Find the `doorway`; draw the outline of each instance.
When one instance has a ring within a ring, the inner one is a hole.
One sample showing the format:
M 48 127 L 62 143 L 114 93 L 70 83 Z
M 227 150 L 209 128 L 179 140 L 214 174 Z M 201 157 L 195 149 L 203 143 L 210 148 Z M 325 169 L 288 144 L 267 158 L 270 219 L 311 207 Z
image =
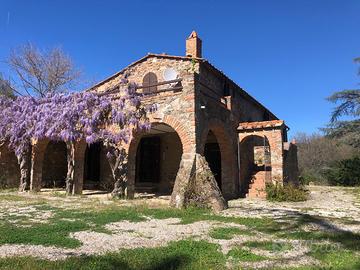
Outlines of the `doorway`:
M 215 136 L 212 131 L 210 131 L 205 145 L 204 152 L 205 158 L 208 163 L 211 170 L 217 182 L 219 188 L 222 189 L 222 182 L 221 175 L 222 171 L 221 164 L 221 156 L 220 147 Z
M 140 144 L 138 150 L 138 170 L 137 181 L 140 183 L 158 183 L 160 179 L 160 137 L 145 137 L 141 139 Z
M 95 144 L 88 145 L 86 149 L 85 156 L 85 161 L 84 182 L 84 187 L 87 189 L 94 189 L 99 188 L 100 176 L 100 159 L 101 143 L 93 143 Z

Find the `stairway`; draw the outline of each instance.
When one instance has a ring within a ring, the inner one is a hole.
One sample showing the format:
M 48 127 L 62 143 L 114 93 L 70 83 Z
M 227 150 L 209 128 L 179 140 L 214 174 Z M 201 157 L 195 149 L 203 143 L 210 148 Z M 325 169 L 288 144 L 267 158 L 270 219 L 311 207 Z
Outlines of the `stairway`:
M 265 175 L 266 171 L 260 171 L 256 172 L 252 175 L 251 180 L 249 186 L 248 192 L 246 195 L 247 198 L 264 198 L 266 197 L 266 193 L 265 188 L 266 187 L 265 180 Z

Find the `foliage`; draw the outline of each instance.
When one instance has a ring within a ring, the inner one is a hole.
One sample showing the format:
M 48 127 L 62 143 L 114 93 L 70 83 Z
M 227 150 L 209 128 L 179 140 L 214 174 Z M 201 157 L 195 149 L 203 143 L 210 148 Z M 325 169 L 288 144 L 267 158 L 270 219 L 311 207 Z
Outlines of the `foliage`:
M 233 235 L 250 235 L 249 231 L 235 227 L 219 227 L 212 229 L 209 234 L 210 236 L 211 237 L 215 239 L 231 239 L 235 236 Z
M 271 183 L 266 185 L 266 196 L 267 200 L 271 201 L 275 201 L 279 202 L 284 201 L 292 201 L 294 202 L 303 201 L 307 200 L 308 195 L 308 191 L 300 187 L 297 187 L 290 183 L 290 184 L 283 185 L 277 184 L 278 183 L 274 184 Z
M 247 250 L 243 249 L 239 247 L 235 247 L 229 251 L 228 256 L 230 256 L 237 260 L 241 261 L 252 262 L 260 261 L 268 259 L 264 256 L 258 255 L 251 252 Z
M 342 160 L 337 162 L 327 170 L 326 169 L 325 174 L 328 180 L 331 185 L 352 186 L 360 186 L 360 160 L 359 156 L 354 158 Z
M 355 89 L 357 90 L 344 90 L 337 92 L 336 92 L 328 98 L 328 100 L 335 103 L 337 102 L 341 102 L 341 104 L 335 108 L 332 114 L 331 118 L 331 122 L 335 122 L 339 117 L 344 116 L 351 116 L 356 117 L 360 116 L 360 89 Z
M 344 159 L 352 158 L 359 152 L 355 148 L 344 143 L 336 139 L 323 136 L 316 134 L 309 135 L 302 133 L 295 134 L 298 148 L 298 159 L 300 174 L 300 180 L 303 184 L 307 184 L 310 182 L 318 184 L 329 184 L 325 173 L 334 163 Z
M 0 220 L 0 229 L 5 224 L 12 224 L 1 231 L 1 236 L 16 243 L 28 243 L 71 247 L 78 246 L 80 242 L 69 242 L 75 239 L 69 237 L 70 233 L 79 230 L 92 230 L 105 233 L 103 225 L 122 220 L 128 220 L 134 222 L 143 221 L 150 217 L 158 219 L 175 218 L 180 218 L 182 224 L 205 220 L 226 222 L 231 227 L 233 223 L 245 225 L 244 231 L 253 236 L 249 240 L 259 240 L 259 242 L 245 242 L 243 247 L 236 247 L 226 255 L 222 254 L 218 245 L 192 239 L 188 239 L 170 243 L 167 247 L 152 248 L 122 249 L 116 252 L 104 254 L 97 256 L 72 256 L 64 260 L 53 261 L 40 259 L 32 257 L 18 257 L 0 258 L 0 269 L 170 269 L 223 269 L 227 266 L 226 261 L 231 262 L 234 269 L 242 266 L 235 263 L 263 260 L 255 254 L 258 249 L 268 250 L 277 252 L 264 259 L 280 264 L 284 262 L 284 256 L 292 245 L 305 245 L 308 250 L 305 256 L 310 256 L 320 261 L 318 265 L 302 266 L 291 268 L 307 270 L 326 269 L 359 269 L 360 263 L 360 238 L 359 234 L 333 227 L 333 220 L 337 224 L 342 224 L 342 219 L 327 219 L 322 217 L 308 215 L 296 211 L 290 215 L 277 215 L 277 221 L 270 220 L 265 218 L 250 218 L 235 216 L 213 215 L 208 210 L 191 208 L 185 209 L 134 207 L 124 207 L 116 203 L 109 205 L 102 203 L 94 198 L 74 198 L 68 202 L 66 207 L 61 201 L 50 199 L 14 194 L 0 194 L 0 199 L 8 204 L 13 200 L 18 205 L 20 197 L 24 199 L 23 204 L 34 206 L 40 211 L 50 210 L 53 214 L 45 224 L 35 224 L 32 216 L 26 217 L 29 222 L 27 227 L 16 226 L 13 222 L 15 216 L 9 215 Z M 273 243 L 275 249 L 271 249 L 271 242 L 261 240 L 264 235 L 268 239 L 277 239 Z M 296 258 L 287 258 L 286 262 L 291 263 L 296 262 Z M 307 227 L 314 227 L 314 224 L 318 225 L 314 231 L 309 231 Z M 56 230 L 61 228 L 60 232 L 63 237 L 57 237 Z M 68 222 L 69 226 L 60 226 L 62 222 Z M 289 243 L 290 239 L 301 240 Z M 60 203 L 59 207 L 53 207 L 55 203 Z M 36 233 L 40 226 L 40 233 Z M 29 234 L 28 238 L 23 234 Z
M 29 257 L 23 258 L 14 258 L 0 259 L 0 269 L 57 269 L 62 270 L 67 269 L 71 270 L 76 269 L 89 269 L 96 270 L 111 269 L 132 270 L 136 269 L 143 270 L 155 269 L 160 270 L 176 269 L 180 270 L 201 269 L 225 269 L 225 256 L 219 250 L 218 245 L 209 243 L 205 241 L 185 240 L 175 242 L 171 242 L 167 247 L 151 248 L 140 248 L 128 250 L 124 249 L 116 253 L 110 253 L 100 256 L 88 256 L 74 257 L 60 261 L 49 261 L 37 259 Z
M 73 89 L 81 74 L 79 70 L 75 69 L 70 57 L 63 52 L 61 48 L 54 48 L 50 50 L 42 51 L 32 44 L 28 43 L 13 50 L 7 60 L 8 65 L 14 72 L 17 75 L 19 83 L 19 88 L 23 89 L 28 95 L 36 95 L 44 98 L 47 94 L 51 94 L 59 92 L 64 92 L 68 89 Z M 19 91 L 18 94 L 22 95 Z
M 44 97 L 38 98 L 27 96 L 17 97 L 13 100 L 5 97 L 0 97 L 0 108 L 4 114 L 0 121 L 0 138 L 9 143 L 10 148 L 15 150 L 16 155 L 24 158 L 25 154 L 29 152 L 29 147 L 32 140 L 48 139 L 58 141 L 63 141 L 67 143 L 68 165 L 67 190 L 70 194 L 73 180 L 74 164 L 74 153 L 75 143 L 83 140 L 90 144 L 102 140 L 106 145 L 110 146 L 108 156 L 112 156 L 117 153 L 118 157 L 124 152 L 111 149 L 121 148 L 124 143 L 128 143 L 134 129 L 148 129 L 150 125 L 147 120 L 146 113 L 155 109 L 155 106 L 141 107 L 141 94 L 136 92 L 136 86 L 125 79 L 121 79 L 115 96 L 111 95 L 88 92 L 65 94 L 48 94 Z
M 324 130 L 329 137 L 337 138 L 342 140 L 349 144 L 354 146 L 358 148 L 360 147 L 360 105 L 360 89 L 348 89 L 336 92 L 328 98 L 329 101 L 335 103 L 341 103 L 335 107 L 332 113 L 331 119 L 330 123 Z M 339 121 L 339 118 L 344 116 L 354 118 L 349 120 L 343 121 Z M 356 58 L 354 61 L 360 63 L 360 58 Z M 359 74 L 360 76 L 360 69 Z
M 325 133 L 328 138 L 336 139 L 340 142 L 344 143 L 359 149 L 360 145 L 360 119 L 355 119 L 357 120 L 340 121 L 336 121 L 331 123 L 327 125 L 327 127 L 322 129 Z

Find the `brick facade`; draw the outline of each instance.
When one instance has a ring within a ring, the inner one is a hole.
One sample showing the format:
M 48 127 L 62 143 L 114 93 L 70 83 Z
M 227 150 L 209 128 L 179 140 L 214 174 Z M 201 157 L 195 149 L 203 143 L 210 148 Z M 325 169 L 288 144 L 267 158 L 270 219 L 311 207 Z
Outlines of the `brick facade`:
M 147 187 L 148 182 L 141 183 L 138 172 L 143 169 L 139 157 L 139 146 L 144 138 L 158 137 L 159 146 L 153 146 L 159 156 L 154 157 L 159 163 L 158 179 L 151 186 L 155 191 L 172 193 L 172 203 L 179 206 L 182 202 L 184 189 L 191 176 L 196 172 L 195 154 L 214 156 L 205 156 L 210 166 L 221 172 L 220 187 L 225 198 L 234 198 L 249 192 L 251 177 L 259 171 L 260 165 L 256 165 L 255 159 L 260 164 L 261 156 L 269 155 L 269 163 L 264 173 L 258 173 L 259 181 L 276 181 L 282 183 L 284 178 L 296 180 L 297 174 L 296 145 L 287 142 L 287 128 L 285 124 L 225 75 L 201 57 L 201 41 L 195 32 L 186 41 L 186 56 L 171 56 L 164 54 L 149 54 L 112 76 L 92 87 L 89 91 L 104 92 L 115 87 L 125 72 L 129 75 L 129 80 L 143 86 L 166 81 L 163 74 L 170 68 L 182 81 L 176 85 L 159 85 L 141 89 L 155 93 L 145 96 L 143 103 L 158 103 L 158 111 L 148 116 L 154 127 L 149 133 L 134 134 L 130 143 L 126 146 L 129 161 L 128 176 L 128 193 L 131 198 L 136 190 Z M 40 190 L 42 181 L 63 175 L 63 161 L 45 161 L 45 154 L 51 146 L 48 141 L 34 142 L 32 154 L 31 189 Z M 87 146 L 83 141 L 76 145 L 75 178 L 76 193 L 81 193 L 84 183 L 84 172 L 87 160 Z M 104 152 L 100 152 L 100 182 L 104 185 L 112 178 L 106 163 Z M 62 171 L 49 175 L 50 167 Z M 205 151 L 211 144 L 213 152 Z M 211 164 L 217 159 L 222 164 Z M 209 142 L 209 133 L 213 137 Z M 58 149 L 60 155 L 65 154 Z M 166 88 L 166 91 L 158 91 Z

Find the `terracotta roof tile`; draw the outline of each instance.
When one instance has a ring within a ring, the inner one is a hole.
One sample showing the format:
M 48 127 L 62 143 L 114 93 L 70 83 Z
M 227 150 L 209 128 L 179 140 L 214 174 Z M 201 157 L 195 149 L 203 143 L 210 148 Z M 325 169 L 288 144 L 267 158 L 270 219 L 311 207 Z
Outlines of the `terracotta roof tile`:
M 281 127 L 284 125 L 286 126 L 284 121 L 282 120 L 272 120 L 270 121 L 252 122 L 243 122 L 239 124 L 238 129 L 239 130 L 246 130 L 257 129 L 272 128 L 277 127 Z

